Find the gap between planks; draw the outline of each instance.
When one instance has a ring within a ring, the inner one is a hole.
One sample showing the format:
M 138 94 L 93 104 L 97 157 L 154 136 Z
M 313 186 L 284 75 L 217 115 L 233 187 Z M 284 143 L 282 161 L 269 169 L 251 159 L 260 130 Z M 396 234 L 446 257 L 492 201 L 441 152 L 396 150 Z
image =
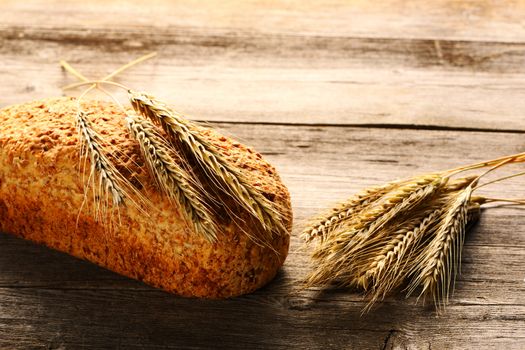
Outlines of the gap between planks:
M 503 129 L 484 128 L 453 126 L 449 126 L 417 124 L 407 124 L 369 123 L 365 124 L 351 123 L 344 123 L 340 124 L 336 123 L 305 123 L 283 122 L 240 121 L 216 120 L 197 120 L 198 123 L 208 124 L 211 125 L 216 124 L 243 125 L 279 126 L 302 127 L 322 127 L 374 129 L 389 129 L 412 130 L 441 131 L 475 132 L 490 133 L 500 133 L 525 134 L 525 130 L 508 129 L 502 128 Z

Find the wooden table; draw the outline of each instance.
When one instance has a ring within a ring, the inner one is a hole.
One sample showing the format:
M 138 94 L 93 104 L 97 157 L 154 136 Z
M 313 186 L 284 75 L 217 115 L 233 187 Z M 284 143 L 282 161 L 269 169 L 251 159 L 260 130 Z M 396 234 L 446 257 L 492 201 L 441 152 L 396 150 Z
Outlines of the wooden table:
M 180 111 L 206 121 L 261 151 L 279 170 L 292 193 L 297 235 L 304 220 L 320 209 L 345 198 L 362 187 L 418 173 L 442 169 L 525 150 L 525 1 L 318 1 L 178 1 L 132 2 L 107 0 L 70 4 L 59 1 L 39 2 L 1 1 L 0 9 L 0 106 L 60 95 L 60 87 L 74 80 L 58 67 L 58 59 L 67 59 L 87 76 L 100 77 L 124 63 L 147 52 L 158 51 L 159 57 L 127 72 L 118 81 L 167 99 Z M 365 303 L 360 295 L 342 290 L 291 294 L 294 282 L 307 274 L 309 260 L 299 239 L 294 235 L 288 260 L 277 278 L 268 286 L 250 295 L 223 301 L 195 300 L 176 297 L 68 256 L 6 235 L 0 234 L 0 348 L 101 349 L 226 347 L 231 348 L 333 348 L 412 349 L 474 348 L 525 349 L 525 214 L 517 207 L 500 207 L 484 211 L 480 222 L 468 235 L 463 256 L 463 272 L 446 312 L 440 316 L 414 299 L 396 295 L 365 316 L 359 315 Z M 510 197 L 524 197 L 525 181 L 519 179 L 487 187 L 487 193 Z

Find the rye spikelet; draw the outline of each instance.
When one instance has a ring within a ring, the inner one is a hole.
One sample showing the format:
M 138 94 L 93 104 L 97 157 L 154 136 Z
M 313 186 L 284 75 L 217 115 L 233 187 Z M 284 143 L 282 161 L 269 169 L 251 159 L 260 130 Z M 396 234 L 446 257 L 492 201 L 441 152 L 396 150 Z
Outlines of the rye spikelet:
M 194 124 L 171 110 L 168 106 L 151 96 L 129 90 L 129 95 L 132 106 L 138 113 L 150 119 L 162 127 L 174 145 L 180 148 L 182 154 L 186 156 L 190 162 L 196 160 L 203 174 L 207 176 L 212 184 L 232 198 L 259 221 L 269 237 L 262 237 L 262 242 L 260 237 L 251 237 L 259 243 L 266 243 L 272 237 L 272 233 L 281 234 L 285 232 L 281 215 L 278 209 L 232 165 L 222 155 L 211 143 L 202 136 Z
M 460 267 L 460 260 L 468 216 L 468 209 L 473 187 L 469 187 L 459 192 L 450 202 L 447 206 L 447 213 L 439 224 L 439 229 L 422 254 L 417 264 L 415 274 L 411 282 L 409 290 L 411 292 L 421 285 L 423 287 L 421 294 L 431 294 L 437 307 L 443 306 L 448 300 L 450 290 L 453 289 L 453 283 Z
M 156 182 L 160 190 L 172 201 L 177 203 L 188 222 L 193 226 L 194 230 L 202 235 L 208 240 L 212 242 L 216 241 L 217 237 L 217 227 L 202 195 L 205 192 L 199 187 L 198 183 L 192 180 L 190 175 L 187 170 L 180 166 L 174 157 L 176 151 L 171 148 L 167 142 L 158 132 L 156 127 L 146 119 L 138 116 L 128 115 L 126 118 L 127 128 L 134 139 L 138 142 L 141 152 L 149 170 Z
M 116 208 L 123 203 L 127 193 L 124 189 L 129 185 L 107 157 L 103 148 L 100 137 L 93 128 L 85 112 L 79 111 L 75 117 L 81 143 L 81 164 L 85 165 L 86 161 L 89 160 L 91 168 L 88 175 L 86 188 L 92 186 L 95 203 L 95 218 L 104 220 L 111 204 L 111 208 Z

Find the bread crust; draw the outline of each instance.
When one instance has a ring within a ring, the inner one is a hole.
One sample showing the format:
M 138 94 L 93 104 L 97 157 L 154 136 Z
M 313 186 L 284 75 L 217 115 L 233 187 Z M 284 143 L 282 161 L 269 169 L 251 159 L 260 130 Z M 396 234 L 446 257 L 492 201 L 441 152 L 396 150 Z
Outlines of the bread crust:
M 202 237 L 192 232 L 176 205 L 172 204 L 159 194 L 141 158 L 138 146 L 128 135 L 124 122 L 124 113 L 113 104 L 99 101 L 84 101 L 83 106 L 96 130 L 110 146 L 124 155 L 126 160 L 115 159 L 117 168 L 127 171 L 126 175 L 154 205 L 154 210 L 148 209 L 148 215 L 130 204 L 119 209 L 119 225 L 108 226 L 93 218 L 89 197 L 84 201 L 84 181 L 80 171 L 79 141 L 74 119 L 78 102 L 72 98 L 54 98 L 8 107 L 0 111 L 0 231 L 10 233 L 89 261 L 126 276 L 183 296 L 214 298 L 224 298 L 251 292 L 269 282 L 275 275 L 287 256 L 290 235 L 276 236 L 272 243 L 272 249 L 255 244 L 236 226 L 223 217 L 217 243 L 209 243 Z M 208 128 L 200 128 L 201 133 L 218 147 L 224 156 L 234 163 L 266 196 L 281 208 L 286 227 L 291 231 L 292 217 L 289 193 L 272 166 L 253 150 Z M 253 231 L 258 229 L 246 214 L 241 214 L 247 228 Z

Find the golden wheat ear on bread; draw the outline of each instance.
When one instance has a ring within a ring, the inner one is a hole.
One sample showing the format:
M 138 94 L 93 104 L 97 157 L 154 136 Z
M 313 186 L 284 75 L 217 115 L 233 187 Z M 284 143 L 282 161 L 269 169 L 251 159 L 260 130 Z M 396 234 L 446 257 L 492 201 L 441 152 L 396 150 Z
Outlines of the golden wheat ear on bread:
M 127 130 L 124 112 L 111 102 L 87 101 L 81 104 L 82 111 L 88 115 L 91 125 L 111 152 L 107 156 L 119 171 L 147 201 L 148 205 L 138 203 L 120 205 L 111 225 L 93 215 L 93 191 L 86 190 L 87 167 L 83 167 L 76 119 L 78 104 L 75 98 L 55 98 L 0 109 L 0 232 L 10 233 L 92 262 L 116 272 L 179 295 L 212 298 L 225 298 L 251 292 L 269 282 L 275 275 L 287 256 L 292 219 L 290 197 L 274 168 L 255 151 L 209 128 L 198 127 L 199 136 L 213 144 L 224 159 L 235 165 L 239 172 L 256 186 L 266 198 L 278 207 L 288 234 L 274 235 L 268 245 L 257 244 L 250 236 L 263 236 L 262 228 L 251 214 L 239 209 L 237 220 L 232 220 L 224 208 L 212 208 L 218 224 L 216 241 L 212 242 L 195 232 L 178 205 L 160 192 L 143 159 L 139 146 Z M 233 199 L 229 211 L 235 210 L 237 204 Z

